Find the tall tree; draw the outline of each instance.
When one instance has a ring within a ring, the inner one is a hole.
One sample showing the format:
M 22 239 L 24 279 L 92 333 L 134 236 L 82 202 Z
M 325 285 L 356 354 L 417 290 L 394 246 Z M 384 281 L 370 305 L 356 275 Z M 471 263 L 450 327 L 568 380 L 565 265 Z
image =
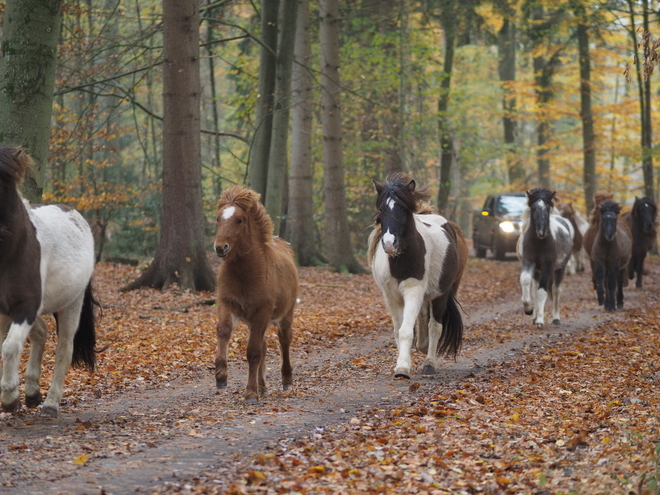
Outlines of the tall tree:
M 516 80 L 516 28 L 514 20 L 514 14 L 509 6 L 509 2 L 504 2 L 503 9 L 503 24 L 497 35 L 499 56 L 498 65 L 499 78 L 503 85 L 503 93 L 502 104 L 503 110 L 502 119 L 504 139 L 507 154 L 506 159 L 509 184 L 521 184 L 525 178 L 525 173 L 520 159 L 517 153 L 516 138 L 516 121 L 515 117 L 516 105 L 516 98 L 510 86 Z
M 56 70 L 56 59 L 60 28 L 60 14 L 61 0 L 7 0 L 5 4 L 0 67 L 0 142 L 4 145 L 16 145 L 25 148 L 34 159 L 35 167 L 28 174 L 23 183 L 23 193 L 28 200 L 35 202 L 41 201 L 44 183 L 44 175 L 48 152 Z
M 340 97 L 341 89 L 339 77 L 339 12 L 337 0 L 321 0 L 319 12 L 320 20 L 321 55 L 321 79 L 322 103 L 321 116 L 323 131 L 323 157 L 325 174 L 324 181 L 326 212 L 326 233 L 328 262 L 334 269 L 355 273 L 365 272 L 363 268 L 354 256 L 350 240 L 344 183 L 344 167 L 342 146 L 341 107 Z
M 447 208 L 452 185 L 453 140 L 449 125 L 448 112 L 456 33 L 458 16 L 456 11 L 457 7 L 453 0 L 441 0 L 441 15 L 444 38 L 444 54 L 443 77 L 441 83 L 437 115 L 441 154 L 440 161 L 439 187 L 437 197 L 437 208 L 443 214 Z
M 278 20 L 279 0 L 262 0 L 261 9 L 261 40 L 258 91 L 259 96 L 257 102 L 255 129 L 248 164 L 247 185 L 259 193 L 262 198 L 266 197 L 268 169 L 268 162 L 272 132 L 273 106 L 277 65 L 276 64 L 278 33 Z
M 638 3 L 633 0 L 627 0 L 630 19 L 630 24 L 628 31 L 632 39 L 639 96 L 640 108 L 641 132 L 642 164 L 644 183 L 645 195 L 654 199 L 653 147 L 652 132 L 651 79 L 650 75 L 653 70 L 653 63 L 648 63 L 652 55 L 650 46 L 651 38 L 649 27 L 649 9 L 648 0 L 641 0 L 643 33 L 641 44 L 637 38 L 637 31 L 635 15 L 635 8 Z M 642 54 L 638 53 L 640 44 L 642 48 Z
M 202 202 L 201 175 L 200 95 L 201 91 L 199 33 L 200 18 L 198 0 L 163 0 L 163 103 L 164 107 L 163 130 L 163 182 L 161 235 L 157 252 L 151 264 L 137 280 L 127 286 L 125 290 L 146 286 L 165 289 L 176 282 L 182 290 L 214 290 L 215 278 L 206 255 L 205 221 Z
M 577 21 L 577 33 L 579 54 L 581 112 L 584 162 L 583 177 L 584 196 L 587 212 L 592 211 L 594 204 L 594 195 L 596 191 L 596 171 L 595 138 L 592 107 L 591 102 L 591 80 L 589 40 L 589 19 L 585 6 L 581 0 L 574 0 L 572 4 Z
M 291 82 L 296 32 L 296 23 L 298 7 L 298 0 L 282 0 L 280 11 L 278 51 L 276 70 L 276 78 L 272 126 L 272 132 L 268 162 L 266 198 L 265 205 L 273 221 L 274 231 L 279 236 L 282 220 L 284 193 L 287 175 L 289 123 L 291 99 Z
M 320 264 L 320 253 L 316 239 L 313 215 L 313 177 L 312 154 L 312 135 L 313 83 L 310 63 L 312 59 L 310 32 L 309 0 L 298 0 L 298 20 L 296 29 L 295 52 L 295 60 L 292 70 L 292 122 L 291 145 L 291 168 L 289 178 L 289 197 L 285 237 L 291 244 L 296 254 L 299 266 L 311 266 Z

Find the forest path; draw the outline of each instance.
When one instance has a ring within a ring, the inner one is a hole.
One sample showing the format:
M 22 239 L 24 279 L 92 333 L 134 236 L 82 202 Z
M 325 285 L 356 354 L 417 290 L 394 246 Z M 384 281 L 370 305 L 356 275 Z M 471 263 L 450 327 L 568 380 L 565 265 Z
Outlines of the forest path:
M 455 383 L 457 389 L 465 377 L 487 371 L 489 364 L 510 360 L 522 353 L 549 346 L 555 341 L 609 318 L 596 304 L 587 274 L 566 277 L 563 299 L 563 325 L 535 329 L 530 318 L 522 314 L 519 291 L 510 291 L 493 303 L 470 305 L 463 351 L 457 361 L 440 360 L 440 372 L 431 377 L 418 374 L 423 356 L 414 352 L 415 374 L 411 380 L 395 380 L 392 376 L 396 355 L 390 327 L 382 324 L 380 331 L 348 336 L 322 350 L 294 348 L 294 391 L 279 392 L 279 358 L 272 353 L 269 357 L 269 395 L 257 406 L 246 406 L 241 402 L 248 369 L 243 358 L 230 361 L 229 389 L 216 392 L 210 369 L 191 379 L 173 381 L 166 387 L 127 391 L 113 396 L 89 399 L 79 403 L 73 412 L 64 405 L 57 420 L 43 418 L 35 413 L 11 417 L 5 414 L 0 425 L 0 442 L 9 448 L 1 459 L 0 492 L 10 494 L 67 493 L 126 493 L 151 490 L 155 487 L 196 478 L 200 472 L 212 473 L 220 486 L 224 483 L 223 473 L 235 470 L 237 464 L 248 465 L 255 457 L 276 449 L 282 449 L 303 436 L 321 435 L 329 425 L 357 421 L 364 411 L 414 404 L 416 395 L 441 383 Z M 480 263 L 496 263 L 516 281 L 520 265 L 515 261 L 470 260 Z M 626 304 L 636 305 L 637 293 L 628 289 Z

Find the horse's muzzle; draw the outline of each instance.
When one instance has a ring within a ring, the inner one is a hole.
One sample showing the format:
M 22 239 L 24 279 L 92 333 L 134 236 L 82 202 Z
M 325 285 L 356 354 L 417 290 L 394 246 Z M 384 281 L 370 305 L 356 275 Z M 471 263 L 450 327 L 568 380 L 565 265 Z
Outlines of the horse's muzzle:
M 228 244 L 225 244 L 222 246 L 215 245 L 215 249 L 217 256 L 222 258 L 226 256 L 228 254 L 229 250 L 230 249 Z

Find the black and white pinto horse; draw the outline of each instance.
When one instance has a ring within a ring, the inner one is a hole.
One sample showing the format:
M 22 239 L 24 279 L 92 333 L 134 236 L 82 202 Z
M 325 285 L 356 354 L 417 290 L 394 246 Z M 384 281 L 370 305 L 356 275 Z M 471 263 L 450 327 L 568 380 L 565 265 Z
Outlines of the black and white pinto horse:
M 374 230 L 369 239 L 369 260 L 374 278 L 382 292 L 392 318 L 398 354 L 394 377 L 411 378 L 411 350 L 415 337 L 417 349 L 427 354 L 422 370 L 423 374 L 434 374 L 436 368 L 435 355 L 444 354 L 455 358 L 460 350 L 463 334 L 463 321 L 456 295 L 467 258 L 467 246 L 459 228 L 440 215 L 433 214 L 429 206 L 423 202 L 429 197 L 425 190 L 415 190 L 415 182 L 403 174 L 392 174 L 385 183 L 374 182 L 378 196 Z
M 525 314 L 532 315 L 534 323 L 540 327 L 544 327 L 544 310 L 548 295 L 552 297 L 552 316 L 554 324 L 560 325 L 560 308 L 561 286 L 567 265 L 572 254 L 574 231 L 570 222 L 559 214 L 554 208 L 555 192 L 542 188 L 536 188 L 527 192 L 528 204 L 522 215 L 522 233 L 517 246 L 517 254 L 522 263 L 520 281 L 522 292 L 522 300 Z
M 53 313 L 56 319 L 58 336 L 54 374 L 42 411 L 44 415 L 57 416 L 66 372 L 71 364 L 94 368 L 95 356 L 94 300 L 91 287 L 91 280 L 94 267 L 94 249 L 92 233 L 85 219 L 77 212 L 67 207 L 55 205 L 30 207 L 20 196 L 18 186 L 32 159 L 22 150 L 14 148 L 0 148 L 0 341 L 2 345 L 2 369 L 0 373 L 0 397 L 3 411 L 14 412 L 20 408 L 19 387 L 19 363 L 26 339 L 30 338 L 30 354 L 25 375 L 26 406 L 35 407 L 43 401 L 40 389 L 41 363 L 46 340 L 47 328 L 40 315 Z
M 632 234 L 632 256 L 628 267 L 630 280 L 636 277 L 636 289 L 643 289 L 643 281 L 644 261 L 649 251 L 653 248 L 657 235 L 656 223 L 657 213 L 657 207 L 655 202 L 652 198 L 646 197 L 640 198 L 636 197 L 631 211 L 622 215 L 622 218 L 627 222 Z

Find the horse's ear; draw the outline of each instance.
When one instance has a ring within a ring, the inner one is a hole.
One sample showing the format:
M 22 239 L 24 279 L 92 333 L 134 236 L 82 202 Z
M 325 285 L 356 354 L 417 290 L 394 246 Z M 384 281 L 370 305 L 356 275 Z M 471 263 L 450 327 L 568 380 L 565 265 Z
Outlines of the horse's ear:
M 386 186 L 382 183 L 372 179 L 373 183 L 378 194 L 380 194 L 384 188 Z
M 411 193 L 415 191 L 416 184 L 414 180 L 411 180 L 408 184 L 407 186 Z

